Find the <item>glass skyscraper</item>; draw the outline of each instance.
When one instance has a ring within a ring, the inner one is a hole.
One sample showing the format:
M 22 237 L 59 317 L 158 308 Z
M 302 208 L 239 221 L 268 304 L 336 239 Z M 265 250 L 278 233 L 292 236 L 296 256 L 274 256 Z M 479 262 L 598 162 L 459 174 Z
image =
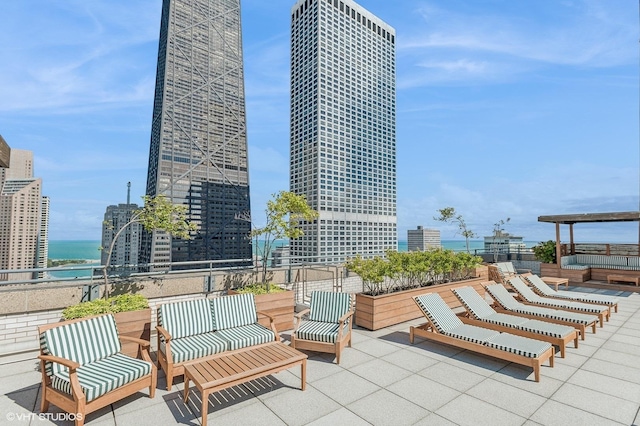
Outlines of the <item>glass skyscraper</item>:
M 396 123 L 395 30 L 390 26 L 351 0 L 299 0 L 291 10 L 291 69 L 290 188 L 293 192 L 306 195 L 310 205 L 319 212 L 319 220 L 303 225 L 304 236 L 291 241 L 291 255 L 295 260 L 326 262 L 339 262 L 359 254 L 366 258 L 383 254 L 386 249 L 397 249 L 396 176 Z
M 243 259 L 251 259 L 250 221 L 240 219 L 246 218 L 250 209 L 242 42 L 239 0 L 163 0 L 147 185 L 147 195 L 164 195 L 176 204 L 185 204 L 188 208 L 188 219 L 200 227 L 189 240 L 173 239 L 163 232 L 144 235 L 141 251 L 141 263 L 153 262 Z

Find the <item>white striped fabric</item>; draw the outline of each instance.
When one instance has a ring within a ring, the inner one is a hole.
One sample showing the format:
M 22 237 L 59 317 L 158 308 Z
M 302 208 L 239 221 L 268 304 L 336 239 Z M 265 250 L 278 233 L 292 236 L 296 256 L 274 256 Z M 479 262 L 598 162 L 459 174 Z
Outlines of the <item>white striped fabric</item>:
M 613 296 L 594 294 L 569 291 L 556 291 L 546 284 L 541 278 L 536 275 L 530 275 L 524 278 L 532 285 L 532 287 L 542 295 L 552 297 L 557 297 L 565 299 L 582 301 L 584 302 L 606 304 L 611 306 L 618 303 L 619 299 Z
M 528 322 L 529 320 L 523 317 L 501 313 L 496 313 L 491 315 L 481 318 L 481 320 L 486 322 L 500 325 L 508 327 L 519 328 L 518 326 L 522 325 Z
M 462 325 L 446 331 L 442 333 L 448 336 L 467 341 L 479 344 L 483 344 L 489 340 L 500 334 L 499 332 L 485 328 L 466 324 L 462 324 Z
M 493 284 L 485 287 L 495 301 L 503 308 L 507 310 L 515 310 L 519 308 L 522 304 L 517 301 L 507 290 L 502 284 Z
M 172 362 L 177 363 L 188 361 L 222 352 L 228 349 L 226 341 L 219 337 L 217 333 L 211 332 L 171 340 L 171 346 Z M 159 349 L 166 354 L 166 344 L 162 341 Z
M 479 319 L 487 317 L 496 314 L 496 311 L 471 287 L 459 287 L 452 289 L 452 291 L 466 309 L 474 318 Z
M 563 311 L 555 309 L 547 308 L 539 308 L 546 310 L 546 317 L 553 319 L 565 321 L 573 322 L 586 325 L 593 323 L 594 321 L 598 321 L 598 317 L 591 315 L 578 312 Z
M 502 333 L 491 338 L 485 342 L 487 346 L 501 350 L 531 358 L 537 358 L 551 347 L 550 343 L 537 340 L 525 337 L 514 335 L 507 333 Z
M 216 331 L 216 335 L 225 342 L 228 350 L 234 350 L 250 346 L 271 342 L 275 340 L 275 335 L 273 331 L 259 324 L 250 324 L 247 325 L 220 330 Z
M 509 282 L 519 295 L 527 301 L 527 302 L 539 304 L 550 307 L 569 308 L 583 312 L 592 313 L 600 313 L 604 312 L 608 309 L 601 306 L 590 304 L 571 301 L 567 301 L 549 298 L 545 298 L 538 295 L 529 288 L 519 277 L 509 279 Z
M 254 295 L 250 293 L 245 293 L 241 294 L 223 296 L 215 298 L 210 301 L 211 305 L 211 310 L 213 314 L 213 322 L 215 330 L 222 330 L 256 323 L 258 321 Z
M 84 365 L 77 369 L 78 380 L 86 398 L 87 403 L 113 390 L 149 374 L 152 368 L 151 363 L 118 353 L 103 359 Z M 71 394 L 71 388 L 68 371 L 62 371 L 52 376 L 52 387 L 68 394 Z
M 439 294 L 435 293 L 428 293 L 420 296 L 414 296 L 414 299 L 417 303 L 419 307 L 439 332 L 444 334 L 448 331 L 463 325 L 461 321 L 449 307 Z
M 519 324 L 517 328 L 527 331 L 558 338 L 563 338 L 568 335 L 575 332 L 575 329 L 573 327 L 531 319 L 520 325 Z
M 328 322 L 306 321 L 299 327 L 296 333 L 296 338 L 303 340 L 319 341 L 329 343 L 335 343 L 338 334 L 339 324 L 334 322 Z M 348 331 L 348 327 L 346 324 L 343 329 L 343 335 Z
M 210 304 L 209 299 L 203 298 L 203 299 L 175 302 L 164 304 L 158 307 L 158 324 L 167 330 L 173 339 L 177 339 L 209 332 L 214 330 Z
M 71 360 L 77 362 L 82 366 L 118 353 L 121 349 L 114 317 L 108 314 L 49 329 L 42 333 L 40 341 L 43 353 Z M 46 371 L 49 375 L 68 371 L 66 367 L 56 363 L 46 366 Z
M 312 321 L 335 323 L 351 309 L 351 296 L 349 293 L 333 292 L 313 291 L 311 294 L 309 320 Z

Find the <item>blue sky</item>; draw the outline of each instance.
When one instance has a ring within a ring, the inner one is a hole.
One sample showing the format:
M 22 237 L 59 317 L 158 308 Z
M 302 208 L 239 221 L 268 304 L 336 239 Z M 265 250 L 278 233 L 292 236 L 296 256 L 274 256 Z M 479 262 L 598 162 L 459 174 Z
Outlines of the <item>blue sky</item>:
M 438 209 L 452 205 L 465 219 L 469 228 L 481 236 L 489 235 L 495 222 L 510 217 L 506 230 L 534 241 L 555 238 L 554 225 L 537 223 L 538 215 L 637 210 L 639 202 L 639 137 L 638 2 L 634 0 L 360 0 L 360 4 L 397 29 L 397 146 L 399 239 L 406 240 L 406 231 L 419 225 L 441 228 L 443 239 L 459 238 L 455 228 L 432 220 Z M 13 148 L 34 150 L 36 175 L 43 178 L 44 194 L 51 197 L 50 239 L 99 239 L 105 206 L 126 201 L 126 182 L 132 181 L 132 199 L 138 202 L 145 189 L 161 4 L 161 0 L 22 0 L 1 2 L 0 13 L 0 133 Z M 254 224 L 264 223 L 264 207 L 271 194 L 288 187 L 289 15 L 294 0 L 242 0 L 251 196 Z M 638 224 L 575 226 L 577 241 L 638 242 Z

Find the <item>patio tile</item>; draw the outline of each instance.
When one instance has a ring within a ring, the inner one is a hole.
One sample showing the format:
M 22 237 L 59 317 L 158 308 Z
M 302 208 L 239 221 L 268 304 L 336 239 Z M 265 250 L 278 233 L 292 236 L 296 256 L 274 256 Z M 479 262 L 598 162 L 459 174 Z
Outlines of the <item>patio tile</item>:
M 369 425 L 371 424 L 354 413 L 343 407 L 308 424 L 310 426 L 362 426 Z
M 544 405 L 531 416 L 531 420 L 543 425 L 550 426 L 582 426 L 587 425 L 610 426 L 620 426 L 620 423 L 611 420 L 575 407 L 552 400 L 547 400 Z
M 483 376 L 469 371 L 451 364 L 440 362 L 421 371 L 417 374 L 447 386 L 460 392 L 465 392 L 472 387 L 476 385 L 487 378 Z
M 279 393 L 275 395 L 263 397 L 261 402 L 288 425 L 303 425 L 311 422 L 339 409 L 341 405 L 337 403 L 316 389 L 312 386 L 308 386 L 305 391 L 290 389 L 286 392 Z
M 636 346 L 628 345 L 622 342 L 610 340 L 604 344 L 603 343 L 602 349 L 606 349 L 623 353 L 631 355 L 636 357 L 640 357 L 640 346 Z
M 414 426 L 457 426 L 457 424 L 450 421 L 434 413 L 433 413 L 414 424 Z
M 340 367 L 345 369 L 349 369 L 357 365 L 370 361 L 374 359 L 374 357 L 364 352 L 354 345 L 354 347 L 350 348 L 346 348 L 342 351 L 340 363 Z
M 487 379 L 470 389 L 466 394 L 496 406 L 525 418 L 529 417 L 541 406 L 546 402 L 546 398 L 521 389 L 495 380 Z
M 369 339 L 358 344 L 357 350 L 361 351 L 365 353 L 374 357 L 380 357 L 394 352 L 398 350 L 398 347 L 394 344 L 386 342 L 380 339 Z
M 638 357 L 633 355 L 612 350 L 604 348 L 601 348 L 593 354 L 592 358 L 599 359 L 615 364 L 631 367 L 638 367 Z
M 370 381 L 348 371 L 346 370 L 326 378 L 314 382 L 313 387 L 342 405 L 346 405 L 350 403 L 366 396 L 380 389 L 381 388 Z
M 116 409 L 115 414 L 116 424 L 129 425 L 142 425 L 154 422 L 183 424 L 187 423 L 194 424 L 198 424 L 201 413 L 200 409 L 201 405 L 200 393 L 196 391 L 190 393 L 189 401 L 189 405 L 185 404 L 181 398 L 160 399 L 163 403 L 141 407 L 134 411 L 121 412 Z M 210 416 L 217 413 L 210 403 L 209 410 Z
M 378 359 L 375 359 L 364 364 L 359 365 L 352 368 L 351 372 L 382 387 L 387 386 L 404 378 L 410 375 L 411 372 L 382 360 Z
M 276 416 L 271 410 L 258 400 L 254 400 L 246 403 L 234 410 L 221 410 L 215 413 L 210 413 L 207 417 L 208 424 L 231 425 L 256 426 L 271 425 L 275 426 L 280 425 L 287 425 L 284 421 Z
M 409 345 L 407 349 L 430 357 L 437 360 L 442 361 L 452 357 L 457 354 L 463 351 L 462 349 L 456 347 L 422 339 L 417 336 L 413 345 Z
M 634 403 L 591 389 L 566 383 L 551 397 L 552 400 L 581 409 L 605 418 L 625 424 L 631 424 L 633 421 L 638 410 L 638 403 Z
M 438 361 L 423 354 L 419 354 L 414 351 L 411 351 L 407 349 L 402 349 L 381 357 L 381 359 L 408 370 L 415 373 L 437 363 Z
M 567 382 L 575 385 L 593 389 L 606 394 L 633 402 L 640 401 L 640 384 L 632 383 L 628 381 L 615 378 L 602 374 L 584 370 L 578 370 Z
M 636 384 L 640 384 L 640 365 L 632 367 L 609 362 L 608 361 L 594 358 L 590 358 L 582 367 L 582 371 L 590 371 L 610 377 L 628 381 Z
M 386 390 L 382 389 L 367 397 L 349 404 L 347 408 L 373 425 L 411 425 L 428 415 L 428 411 Z
M 340 372 L 344 369 L 334 362 L 321 357 L 321 356 L 314 355 L 308 358 L 306 371 L 307 383 L 311 383 L 315 381 Z M 296 377 L 300 377 L 300 368 L 292 368 L 294 369 L 287 370 L 294 374 Z M 312 352 L 300 351 L 309 355 L 313 354 Z
M 498 373 L 490 377 L 492 379 L 532 393 L 543 397 L 547 398 L 554 394 L 564 382 L 554 378 L 545 376 L 546 369 L 542 369 L 540 382 L 534 382 L 533 373 L 530 368 L 516 364 L 510 364 Z
M 526 419 L 496 406 L 468 395 L 464 394 L 450 402 L 436 411 L 437 414 L 461 426 L 497 426 L 502 425 L 509 426 L 522 424 Z
M 452 364 L 464 369 L 487 377 L 507 366 L 509 362 L 492 357 L 479 354 L 469 351 L 464 351 L 457 354 L 448 360 L 443 361 Z
M 412 375 L 387 387 L 387 390 L 421 407 L 433 412 L 442 406 L 460 395 L 461 393 L 449 387 L 419 375 Z

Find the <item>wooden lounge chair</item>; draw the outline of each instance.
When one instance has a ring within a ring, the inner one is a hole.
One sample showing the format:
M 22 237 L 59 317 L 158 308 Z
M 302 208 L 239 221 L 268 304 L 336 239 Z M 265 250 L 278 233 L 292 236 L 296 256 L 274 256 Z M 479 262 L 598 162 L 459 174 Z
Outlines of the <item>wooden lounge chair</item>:
M 505 332 L 548 342 L 560 348 L 561 358 L 565 357 L 566 345 L 573 340 L 575 348 L 578 348 L 579 332 L 573 327 L 531 319 L 509 314 L 496 312 L 473 287 L 459 287 L 451 290 L 460 301 L 467 311 L 468 317 L 460 318 L 464 323 L 476 325 L 498 331 Z
M 542 297 L 537 294 L 519 277 L 513 277 L 508 280 L 510 285 L 525 303 L 538 306 L 549 307 L 556 309 L 593 314 L 597 315 L 600 323 L 600 327 L 603 327 L 605 319 L 609 321 L 610 311 L 609 307 L 602 305 L 598 305 L 558 299 Z
M 44 325 L 38 328 L 40 339 L 40 361 L 42 377 L 41 414 L 47 412 L 50 403 L 75 416 L 75 426 L 83 426 L 87 414 L 116 402 L 145 388 L 149 388 L 149 397 L 154 398 L 157 376 L 157 371 L 149 355 L 150 342 L 130 337 L 118 335 L 115 320 L 111 313 L 97 316 Z M 142 359 L 133 358 L 121 353 L 122 341 L 127 341 L 139 344 Z
M 410 328 L 410 340 L 412 344 L 416 336 L 461 348 L 523 365 L 532 367 L 534 371 L 535 382 L 540 382 L 540 366 L 547 360 L 553 368 L 555 348 L 549 343 L 507 333 L 501 333 L 497 331 L 464 323 L 449 307 L 438 293 L 427 293 L 413 298 L 415 302 L 429 321 L 425 325 Z
M 336 353 L 336 363 L 340 364 L 340 356 L 344 346 L 351 346 L 352 317 L 354 313 L 352 306 L 352 296 L 348 293 L 313 291 L 311 294 L 310 307 L 297 314 L 295 327 L 291 337 L 291 346 L 296 349 L 330 353 Z M 309 315 L 308 320 L 302 322 L 302 316 Z
M 618 312 L 618 308 L 619 298 L 612 296 L 588 293 L 584 293 L 576 291 L 557 291 L 553 289 L 542 280 L 538 275 L 532 274 L 525 274 L 521 276 L 530 284 L 532 289 L 540 295 L 544 297 L 579 301 L 582 302 L 604 305 L 614 309 L 615 312 Z
M 536 319 L 571 326 L 579 330 L 581 335 L 582 340 L 585 340 L 585 332 L 587 327 L 591 327 L 594 334 L 596 333 L 596 324 L 598 321 L 598 316 L 580 313 L 524 304 L 515 299 L 502 284 L 497 284 L 493 282 L 482 283 L 496 303 L 496 310 L 510 313 L 516 315 L 532 319 Z

